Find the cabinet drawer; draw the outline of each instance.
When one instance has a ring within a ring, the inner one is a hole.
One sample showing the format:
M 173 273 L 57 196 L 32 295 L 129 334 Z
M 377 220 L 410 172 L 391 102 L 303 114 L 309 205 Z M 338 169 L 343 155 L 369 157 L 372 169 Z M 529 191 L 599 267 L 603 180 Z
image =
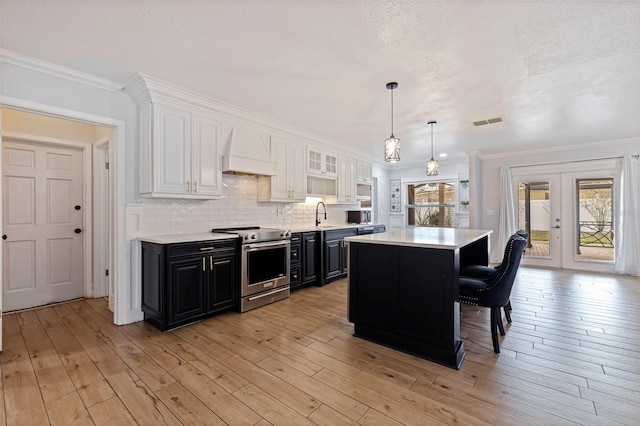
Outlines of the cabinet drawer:
M 290 248 L 290 258 L 292 263 L 297 262 L 299 262 L 301 258 L 301 254 L 300 245 L 292 245 Z
M 168 257 L 174 257 L 198 254 L 205 254 L 214 252 L 219 253 L 225 253 L 229 252 L 232 253 L 236 250 L 237 242 L 234 238 L 233 240 L 222 240 L 206 241 L 194 243 L 172 244 L 168 246 Z

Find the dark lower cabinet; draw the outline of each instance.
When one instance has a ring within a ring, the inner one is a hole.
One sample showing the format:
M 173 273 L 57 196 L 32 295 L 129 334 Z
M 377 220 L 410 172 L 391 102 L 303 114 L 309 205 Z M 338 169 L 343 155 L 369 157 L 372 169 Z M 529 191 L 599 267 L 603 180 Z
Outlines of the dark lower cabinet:
M 329 280 L 338 277 L 342 277 L 342 265 L 343 261 L 342 240 L 339 239 L 335 240 L 329 240 L 325 242 L 325 280 Z
M 165 330 L 177 327 L 223 311 L 237 308 L 239 295 L 238 245 L 236 239 L 191 243 L 169 244 L 164 245 L 146 242 L 142 242 L 142 308 L 146 320 L 160 329 Z
M 168 303 L 167 324 L 178 324 L 200 317 L 206 313 L 207 307 L 205 296 L 207 274 L 202 273 L 202 263 L 200 257 L 193 259 L 188 258 L 168 262 L 169 275 L 168 283 L 171 284 L 167 286 L 168 296 L 166 299 Z
M 237 259 L 235 254 L 213 256 L 211 262 L 211 272 L 208 285 L 209 292 L 208 299 L 209 306 L 206 312 L 216 312 L 230 308 L 235 308 L 237 305 L 239 288 L 237 280 Z
M 307 232 L 302 234 L 302 260 L 301 264 L 302 268 L 302 285 L 310 285 L 315 284 L 318 278 L 318 274 L 320 265 L 319 260 L 319 252 L 318 248 L 320 240 L 318 232 Z
M 320 260 L 320 253 L 318 248 L 320 243 L 319 232 L 306 232 L 302 233 L 293 233 L 291 239 L 290 289 L 293 291 L 303 288 L 307 286 L 316 284 L 319 276 Z
M 357 235 L 357 228 L 347 228 L 338 230 L 324 231 L 324 276 L 321 285 L 344 276 L 348 273 L 348 242 L 345 241 L 344 238 Z

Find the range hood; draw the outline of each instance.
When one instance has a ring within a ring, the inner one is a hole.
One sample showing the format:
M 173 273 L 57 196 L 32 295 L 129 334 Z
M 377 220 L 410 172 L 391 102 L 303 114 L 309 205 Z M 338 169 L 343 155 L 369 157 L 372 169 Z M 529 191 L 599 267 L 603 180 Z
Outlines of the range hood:
M 246 128 L 235 127 L 225 129 L 224 136 L 227 136 L 222 159 L 222 172 L 232 174 L 242 174 L 274 176 L 276 171 L 275 162 L 271 160 L 270 149 L 270 140 L 269 136 Z

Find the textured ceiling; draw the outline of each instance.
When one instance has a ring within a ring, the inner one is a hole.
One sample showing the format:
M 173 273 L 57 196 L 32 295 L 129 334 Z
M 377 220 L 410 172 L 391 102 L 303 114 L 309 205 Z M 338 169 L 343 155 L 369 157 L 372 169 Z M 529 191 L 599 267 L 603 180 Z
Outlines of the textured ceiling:
M 208 1 L 1 1 L 0 47 L 125 84 L 138 71 L 348 144 L 352 150 L 382 160 L 383 141 L 390 135 L 390 92 L 384 87 L 389 80 L 400 83 L 394 94 L 395 113 L 394 134 L 402 140 L 402 160 L 394 168 L 422 164 L 430 155 L 428 121 L 434 120 L 434 153 L 448 152 L 450 159 L 461 158 L 469 149 L 492 153 L 515 149 L 581 144 L 640 136 L 640 2 L 554 1 L 539 2 L 499 1 Z M 475 128 L 471 122 L 502 116 L 504 122 Z

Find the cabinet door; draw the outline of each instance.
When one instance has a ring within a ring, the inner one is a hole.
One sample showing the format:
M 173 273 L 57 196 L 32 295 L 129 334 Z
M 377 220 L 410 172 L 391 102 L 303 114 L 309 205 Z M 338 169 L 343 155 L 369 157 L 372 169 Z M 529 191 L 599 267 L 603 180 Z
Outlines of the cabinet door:
M 212 255 L 204 257 L 209 263 L 210 272 L 209 277 L 209 300 L 208 313 L 235 306 L 237 302 L 237 295 L 238 289 L 236 283 L 236 257 L 232 255 L 218 257 Z
M 288 153 L 289 144 L 285 141 L 274 138 L 271 139 L 271 160 L 276 164 L 276 175 L 271 177 L 271 199 L 288 201 L 290 198 L 290 179 Z
M 307 172 L 315 174 L 322 174 L 324 170 L 323 167 L 323 155 L 320 151 L 309 149 L 307 153 Z
M 362 183 L 372 183 L 372 164 L 368 162 L 359 160 L 357 162 L 357 174 L 356 181 Z
M 220 128 L 218 123 L 212 119 L 206 117 L 194 115 L 192 121 L 192 131 L 193 135 L 192 139 L 191 160 L 191 194 L 195 195 L 210 196 L 221 196 L 221 172 L 219 146 Z
M 190 164 L 191 160 L 191 119 L 190 114 L 184 111 L 166 106 L 155 104 L 154 108 L 153 141 L 153 156 L 154 166 L 153 191 L 158 193 L 175 194 L 186 194 L 190 192 L 191 182 Z
M 204 282 L 206 265 L 204 257 L 198 256 L 169 262 L 169 279 L 167 284 L 168 290 L 168 316 L 167 321 L 168 325 L 174 324 L 195 319 L 202 315 L 206 312 L 206 304 L 204 291 L 205 287 Z
M 289 148 L 289 154 L 288 159 L 289 165 L 288 169 L 290 173 L 289 179 L 290 181 L 290 188 L 292 192 L 292 201 L 298 201 L 302 202 L 305 200 L 307 191 L 306 184 L 307 180 L 306 179 L 304 166 L 305 162 L 305 147 L 297 144 L 291 144 Z
M 302 258 L 303 274 L 302 280 L 304 284 L 316 282 L 317 277 L 317 249 L 316 251 L 317 244 L 317 240 L 315 231 L 314 233 L 307 233 L 303 234 Z
M 347 203 L 356 203 L 356 183 L 355 179 L 356 171 L 356 160 L 349 157 L 340 157 L 340 164 L 338 182 L 338 202 Z
M 328 176 L 334 176 L 334 177 L 338 175 L 338 158 L 335 154 L 324 153 L 323 161 L 324 169 L 324 174 Z
M 341 248 L 341 240 L 331 240 L 325 242 L 325 279 L 333 278 L 342 275 L 342 262 L 343 254 Z

